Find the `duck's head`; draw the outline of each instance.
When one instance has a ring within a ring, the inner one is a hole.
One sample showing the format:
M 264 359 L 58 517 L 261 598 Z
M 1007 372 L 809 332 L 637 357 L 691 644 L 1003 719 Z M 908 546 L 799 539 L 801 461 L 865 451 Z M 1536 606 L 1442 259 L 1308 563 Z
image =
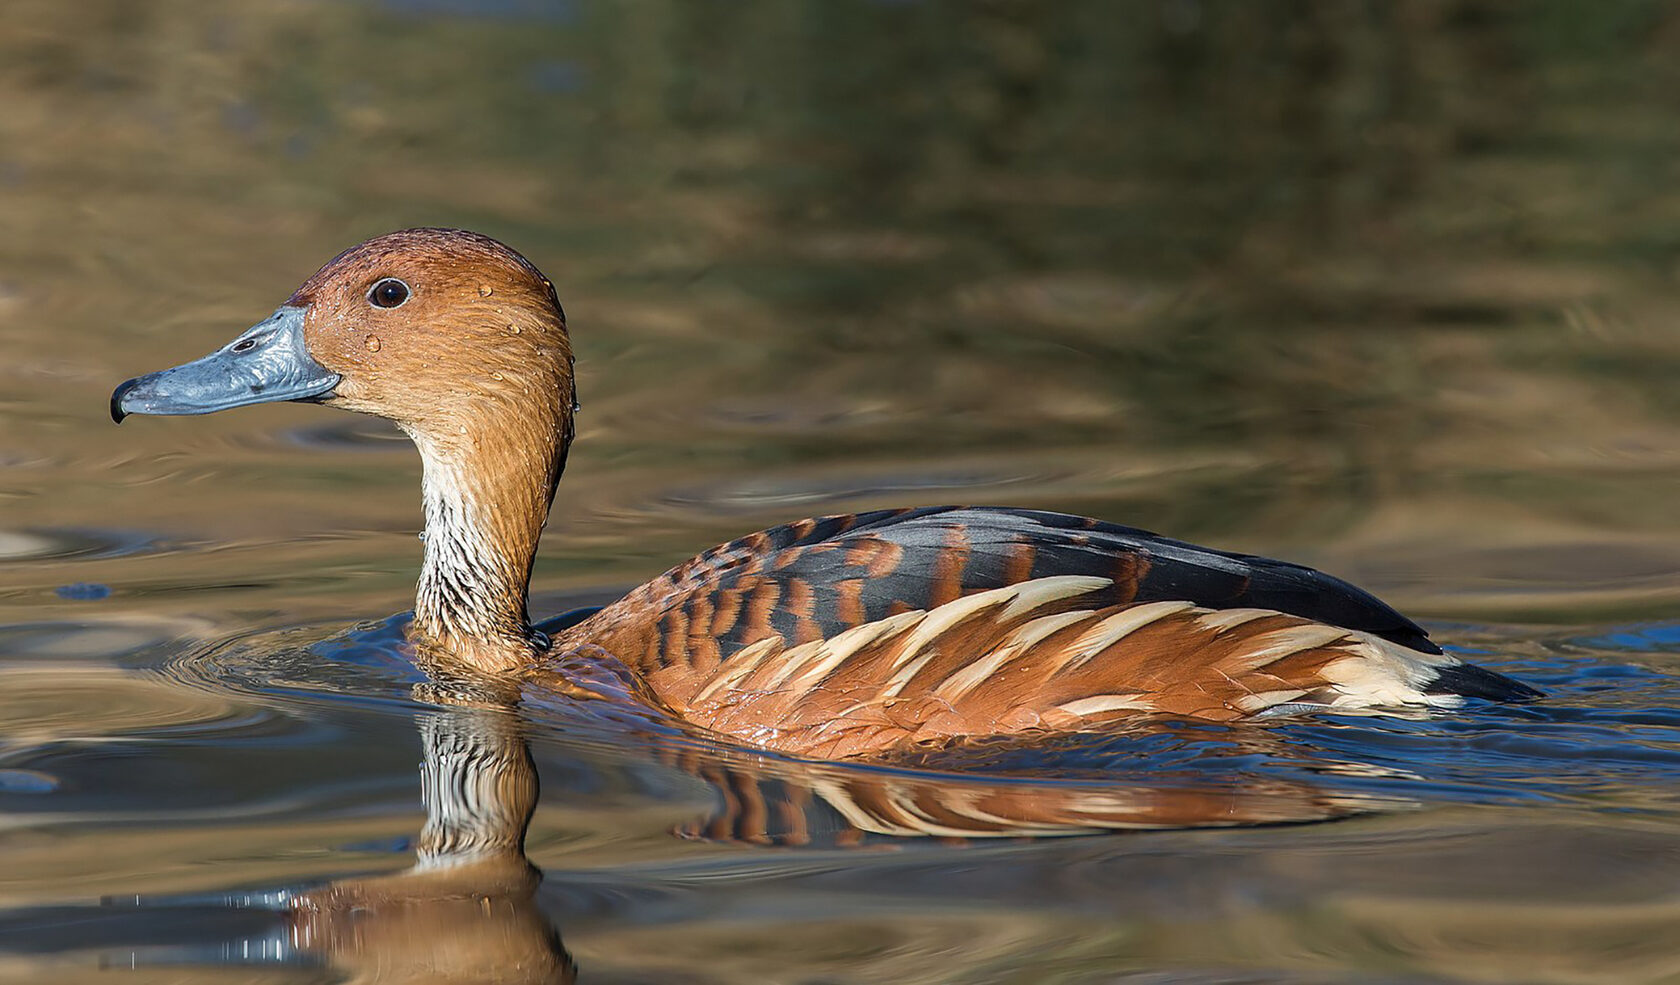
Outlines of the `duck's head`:
M 524 594 L 536 543 L 572 436 L 574 397 L 572 355 L 562 311 L 550 282 L 517 252 L 487 237 L 458 229 L 411 229 L 377 237 L 340 254 L 304 283 L 276 312 L 207 357 L 123 382 L 111 396 L 111 413 L 118 422 L 130 414 L 189 415 L 276 401 L 310 401 L 386 418 L 412 436 L 424 459 L 428 543 L 415 624 L 422 636 L 446 643 L 472 635 L 526 639 Z
M 110 410 L 118 422 L 130 414 L 191 415 L 280 400 L 316 402 L 390 419 L 418 438 L 440 439 L 503 407 L 527 417 L 548 405 L 569 412 L 572 393 L 572 359 L 563 314 L 550 282 L 518 253 L 489 237 L 454 229 L 409 229 L 374 238 L 340 254 L 310 278 L 270 316 L 213 353 L 198 360 L 126 381 L 114 391 Z

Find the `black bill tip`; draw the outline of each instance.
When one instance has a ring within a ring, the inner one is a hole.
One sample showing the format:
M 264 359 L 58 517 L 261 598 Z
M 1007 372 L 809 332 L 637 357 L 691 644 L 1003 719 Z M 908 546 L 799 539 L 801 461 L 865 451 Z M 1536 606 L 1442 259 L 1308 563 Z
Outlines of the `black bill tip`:
M 125 395 L 139 384 L 141 378 L 134 378 L 126 381 L 118 386 L 112 394 L 110 402 L 110 412 L 112 420 L 117 424 L 121 424 L 129 413 L 122 408 L 122 401 Z

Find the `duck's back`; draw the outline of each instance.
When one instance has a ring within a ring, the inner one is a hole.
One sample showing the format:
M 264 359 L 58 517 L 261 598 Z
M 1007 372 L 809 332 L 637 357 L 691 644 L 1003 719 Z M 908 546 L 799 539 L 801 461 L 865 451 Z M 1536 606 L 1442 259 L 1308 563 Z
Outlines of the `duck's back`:
M 1227 719 L 1284 704 L 1336 704 L 1338 697 L 1364 689 L 1367 704 L 1422 702 L 1433 692 L 1510 698 L 1533 696 L 1531 689 L 1444 655 L 1421 628 L 1365 591 L 1305 566 L 1205 548 L 1094 519 L 1023 509 L 938 507 L 811 518 L 752 534 L 692 558 L 560 635 L 557 650 L 597 644 L 639 671 L 663 700 L 691 721 L 792 751 L 849 756 L 915 739 L 1081 727 L 1106 717 L 1147 710 Z

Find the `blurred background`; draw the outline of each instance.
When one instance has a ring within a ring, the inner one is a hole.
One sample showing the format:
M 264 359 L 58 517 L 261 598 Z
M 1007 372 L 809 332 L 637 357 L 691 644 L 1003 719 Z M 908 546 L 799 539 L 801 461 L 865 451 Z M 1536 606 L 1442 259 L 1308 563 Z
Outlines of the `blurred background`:
M 128 708 L 133 732 L 157 727 L 160 706 L 210 688 L 138 690 L 131 672 L 195 645 L 275 627 L 376 618 L 408 608 L 420 550 L 419 461 L 406 441 L 375 422 L 310 407 L 268 406 L 200 419 L 107 419 L 108 393 L 122 379 L 203 354 L 264 317 L 322 262 L 368 236 L 413 225 L 465 226 L 507 241 L 555 280 L 579 355 L 581 428 L 537 569 L 538 614 L 635 583 L 717 541 L 798 516 L 892 505 L 993 502 L 1086 513 L 1212 544 L 1310 562 L 1372 588 L 1452 642 L 1508 661 L 1599 653 L 1605 666 L 1674 670 L 1680 610 L 1680 8 L 1653 0 L 934 2 L 930 0 L 368 0 L 76 0 L 7 0 L 0 30 L 0 670 L 0 751 L 80 734 L 87 720 Z M 1680 958 L 1635 949 L 1595 979 L 1607 952 L 1598 915 L 1548 926 L 1589 930 L 1578 967 L 1554 954 L 1558 981 L 1670 980 Z M 1519 921 L 1461 946 L 1421 931 L 1411 953 L 1508 954 L 1472 975 L 1451 960 L 1408 967 L 1508 981 L 1537 932 Z M 42 881 L 81 871 L 78 893 L 111 891 L 108 860 L 81 848 L 47 864 L 17 855 L 8 903 L 54 898 Z M 0 771 L 0 808 L 66 780 L 41 766 Z M 84 692 L 18 683 L 47 662 L 85 670 Z M 1284 965 L 1332 976 L 1384 965 L 1363 957 Z M 1676 858 L 1673 815 L 1650 835 Z M 239 881 L 214 870 L 183 886 Z
M 373 425 L 291 407 L 111 429 L 101 407 L 115 381 L 207 351 L 262 317 L 323 261 L 364 237 L 407 225 L 460 225 L 505 239 L 557 281 L 580 355 L 582 430 L 542 567 L 544 583 L 633 581 L 714 541 L 798 515 L 892 504 L 989 501 L 1081 511 L 1218 544 L 1299 556 L 1374 584 L 1426 616 L 1549 620 L 1668 611 L 1680 593 L 1676 291 L 1680 17 L 1665 3 L 1322 3 L 522 2 L 39 3 L 17 0 L 0 29 L 0 327 L 9 356 L 0 378 L 6 528 L 93 527 L 119 514 L 177 539 L 357 533 L 356 543 L 315 547 L 308 561 L 366 565 L 364 531 L 417 528 L 416 458 Z M 273 432 L 347 451 L 386 448 L 379 468 L 271 447 Z M 417 546 L 408 545 L 388 597 L 399 604 Z M 183 496 L 211 514 L 183 518 Z

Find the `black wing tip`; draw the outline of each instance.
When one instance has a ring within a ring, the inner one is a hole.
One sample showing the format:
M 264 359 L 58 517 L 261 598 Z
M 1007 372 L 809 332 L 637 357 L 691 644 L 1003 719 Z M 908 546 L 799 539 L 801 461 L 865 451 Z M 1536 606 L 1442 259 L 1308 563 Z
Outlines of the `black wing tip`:
M 1441 655 L 1445 652 L 1440 645 L 1430 638 L 1427 632 L 1409 620 L 1404 620 L 1401 625 L 1378 628 L 1366 628 L 1364 631 L 1415 651 L 1430 655 Z
M 1426 694 L 1452 694 L 1504 702 L 1525 702 L 1545 697 L 1545 693 L 1515 679 L 1473 664 L 1460 663 L 1439 668 L 1435 678 L 1425 688 Z

